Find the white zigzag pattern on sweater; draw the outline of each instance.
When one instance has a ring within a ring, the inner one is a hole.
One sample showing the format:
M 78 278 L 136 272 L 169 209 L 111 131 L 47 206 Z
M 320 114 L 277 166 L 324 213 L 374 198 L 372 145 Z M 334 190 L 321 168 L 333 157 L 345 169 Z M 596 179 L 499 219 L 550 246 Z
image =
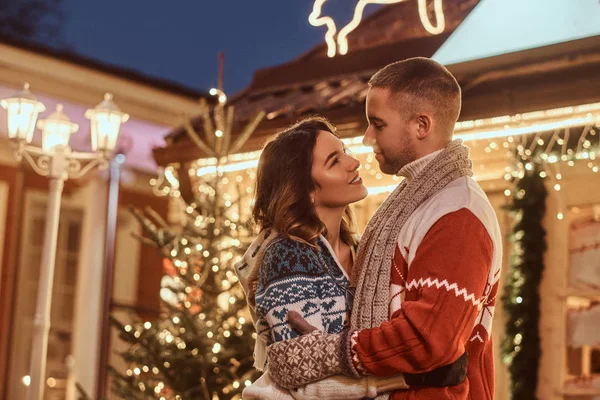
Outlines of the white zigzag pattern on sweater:
M 465 302 L 472 301 L 470 302 L 480 310 L 485 300 L 486 299 L 476 299 L 473 293 L 469 294 L 465 288 L 459 289 L 457 284 L 455 283 L 450 284 L 446 279 L 440 282 L 437 278 L 432 280 L 430 277 L 425 279 L 421 278 L 417 280 L 415 279 L 406 284 L 406 289 L 410 291 L 411 290 L 426 286 L 430 288 L 430 287 L 435 286 L 439 289 L 443 287 L 449 292 L 454 292 L 454 295 L 459 298 L 462 296 Z

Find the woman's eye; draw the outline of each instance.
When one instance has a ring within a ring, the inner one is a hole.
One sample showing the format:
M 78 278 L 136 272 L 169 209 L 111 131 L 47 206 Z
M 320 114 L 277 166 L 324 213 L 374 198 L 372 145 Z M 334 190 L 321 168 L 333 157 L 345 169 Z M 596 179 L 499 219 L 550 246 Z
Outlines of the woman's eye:
M 332 167 L 338 163 L 338 159 L 337 158 L 333 160 L 331 164 Z

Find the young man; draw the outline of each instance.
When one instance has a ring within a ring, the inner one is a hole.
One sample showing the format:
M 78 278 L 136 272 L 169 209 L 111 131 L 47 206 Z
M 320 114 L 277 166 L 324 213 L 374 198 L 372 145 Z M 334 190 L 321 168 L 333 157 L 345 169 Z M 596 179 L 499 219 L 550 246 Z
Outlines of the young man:
M 369 125 L 363 142 L 373 148 L 382 173 L 402 175 L 405 179 L 380 207 L 368 225 L 361 241 L 352 276 L 356 289 L 350 329 L 340 335 L 332 335 L 316 332 L 271 346 L 267 355 L 273 379 L 284 387 L 291 388 L 338 373 L 356 377 L 364 375 L 385 376 L 404 373 L 411 388 L 394 392 L 391 399 L 493 399 L 494 379 L 491 328 L 502 257 L 502 241 L 496 215 L 485 194 L 473 179 L 468 150 L 459 140 L 452 140 L 453 129 L 460 113 L 461 93 L 455 78 L 441 65 L 429 59 L 413 58 L 386 66 L 372 77 L 365 107 Z M 457 360 L 466 351 L 468 355 L 467 378 L 459 385 L 448 387 L 424 387 L 414 374 L 430 371 Z M 304 334 L 313 331 L 299 314 L 291 314 L 289 322 Z

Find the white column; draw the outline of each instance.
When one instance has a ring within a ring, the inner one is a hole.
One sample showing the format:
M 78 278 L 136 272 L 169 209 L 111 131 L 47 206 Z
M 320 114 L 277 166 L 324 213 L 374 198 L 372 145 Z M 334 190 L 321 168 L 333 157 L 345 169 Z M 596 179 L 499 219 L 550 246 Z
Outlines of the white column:
M 561 393 L 566 375 L 564 371 L 566 364 L 566 300 L 564 296 L 567 291 L 568 283 L 569 252 L 568 250 L 569 214 L 566 209 L 560 206 L 551 184 L 546 183 L 548 194 L 546 201 L 546 212 L 543 223 L 546 233 L 547 250 L 544 257 L 544 271 L 540 285 L 540 319 L 539 323 L 541 354 L 539 362 L 537 397 L 541 399 L 556 400 L 563 400 Z M 560 220 L 556 217 L 559 211 L 565 213 L 564 219 Z M 563 188 L 567 184 L 562 182 Z M 561 203 L 565 204 L 563 198 Z
M 139 281 L 139 268 L 141 251 L 153 251 L 147 247 L 142 247 L 141 243 L 132 234 L 142 235 L 142 230 L 140 225 L 135 219 L 127 210 L 123 209 L 119 213 L 118 219 L 117 236 L 117 248 L 115 254 L 114 284 L 113 289 L 113 300 L 121 304 L 135 306 L 137 302 Z M 113 328 L 110 335 L 109 364 L 122 373 L 129 367 L 121 356 L 115 354 L 115 350 L 120 351 L 128 349 L 130 345 L 119 338 L 120 332 Z M 127 324 L 131 322 L 129 311 L 122 309 L 115 309 L 111 314 L 122 323 Z
M 6 221 L 6 216 L 8 208 L 9 194 L 9 186 L 5 181 L 0 181 L 0 264 L 3 259 L 4 243 L 5 239 Z
M 496 304 L 494 314 L 492 333 L 494 349 L 495 394 L 494 400 L 509 400 L 509 395 L 508 390 L 510 382 L 510 378 L 507 367 L 502 360 L 501 344 L 506 331 L 506 316 L 501 298 L 504 293 L 504 289 L 509 270 L 509 263 L 512 249 L 507 234 L 511 231 L 513 221 L 508 211 L 502 209 L 510 200 L 502 193 L 502 189 L 510 187 L 502 182 L 500 189 L 496 189 L 494 194 L 488 194 L 490 202 L 494 208 L 498 219 L 503 240 L 503 261 L 499 287 L 496 297 Z
M 75 388 L 75 383 L 79 383 L 91 397 L 95 396 L 100 338 L 100 319 L 102 292 L 102 274 L 104 262 L 104 247 L 106 223 L 106 211 L 107 185 L 105 174 L 97 174 L 82 190 L 79 195 L 85 211 L 83 222 L 80 246 L 80 254 L 75 305 L 75 312 L 72 332 L 73 336 L 72 349 L 73 363 L 69 380 L 67 395 L 67 400 L 77 400 L 77 392 Z

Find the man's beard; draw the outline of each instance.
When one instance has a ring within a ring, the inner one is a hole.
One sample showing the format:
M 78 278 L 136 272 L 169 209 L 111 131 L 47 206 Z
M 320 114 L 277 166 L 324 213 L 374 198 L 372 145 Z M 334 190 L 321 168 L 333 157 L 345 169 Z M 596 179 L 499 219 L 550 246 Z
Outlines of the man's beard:
M 386 153 L 380 152 L 383 158 L 380 162 L 378 159 L 380 169 L 384 174 L 393 175 L 397 174 L 401 168 L 408 164 L 416 159 L 412 151 L 405 151 L 401 154 L 390 157 L 385 154 Z
M 382 154 L 383 159 L 381 161 L 377 160 L 379 161 L 379 165 L 381 172 L 385 174 L 392 175 L 396 174 L 400 168 L 398 168 L 391 162 Z

